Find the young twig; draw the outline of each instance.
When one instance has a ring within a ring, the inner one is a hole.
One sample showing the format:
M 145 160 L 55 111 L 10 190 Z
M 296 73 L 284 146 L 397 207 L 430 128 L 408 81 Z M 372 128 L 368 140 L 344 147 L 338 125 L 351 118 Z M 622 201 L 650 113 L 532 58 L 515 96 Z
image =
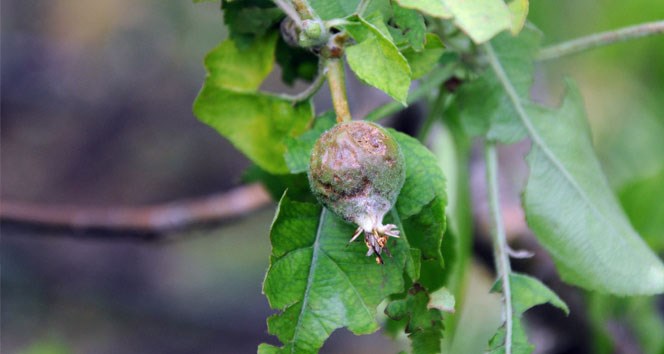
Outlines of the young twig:
M 594 34 L 547 47 L 541 50 L 537 57 L 537 61 L 546 61 L 577 53 L 594 48 L 620 42 L 652 35 L 664 33 L 664 20 L 659 21 L 650 22 L 605 32 Z
M 502 289 L 504 306 L 503 309 L 504 313 L 506 334 L 505 339 L 505 354 L 512 354 L 512 348 L 513 316 L 511 292 L 511 286 L 509 278 L 511 271 L 508 249 L 500 206 L 498 190 L 498 176 L 497 155 L 495 143 L 486 141 L 485 148 L 486 174 L 488 193 L 493 230 L 494 242 L 494 253 L 495 265 L 498 276 L 502 283 Z

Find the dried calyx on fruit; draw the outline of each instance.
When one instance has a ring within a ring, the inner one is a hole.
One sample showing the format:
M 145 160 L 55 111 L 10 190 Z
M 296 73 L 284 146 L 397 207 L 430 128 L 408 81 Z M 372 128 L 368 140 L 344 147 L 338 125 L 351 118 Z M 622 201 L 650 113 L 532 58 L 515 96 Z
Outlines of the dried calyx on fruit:
M 384 263 L 381 254 L 383 250 L 390 255 L 387 245 L 388 236 L 399 237 L 398 227 L 392 224 L 382 225 L 383 217 L 392 208 L 403 185 L 405 178 L 404 158 L 399 146 L 393 137 L 379 125 L 364 121 L 353 121 L 338 124 L 320 137 L 313 148 L 308 175 L 313 193 L 324 206 L 347 221 L 352 222 L 359 226 L 350 241 L 351 243 L 364 232 L 366 245 L 369 249 L 367 256 L 375 254 L 377 263 Z

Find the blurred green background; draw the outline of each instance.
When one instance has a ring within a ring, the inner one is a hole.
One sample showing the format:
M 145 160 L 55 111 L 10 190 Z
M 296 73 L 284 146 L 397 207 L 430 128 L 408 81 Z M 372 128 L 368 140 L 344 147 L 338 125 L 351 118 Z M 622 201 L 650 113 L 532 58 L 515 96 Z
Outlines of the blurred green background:
M 226 35 L 217 2 L 100 0 L 3 0 L 1 17 L 1 199 L 87 206 L 135 205 L 202 196 L 236 187 L 248 162 L 224 139 L 192 117 L 191 105 L 205 76 L 201 58 Z M 275 342 L 266 332 L 265 319 L 272 313 L 260 289 L 269 258 L 268 230 L 274 208 L 268 208 L 219 229 L 192 232 L 179 241 L 153 244 L 126 241 L 87 241 L 2 229 L 1 353 L 250 353 L 262 341 Z M 599 157 L 616 193 L 635 226 L 661 256 L 664 249 L 664 36 L 624 43 L 540 65 L 532 94 L 537 100 L 554 105 L 562 91 L 562 76 L 576 79 L 584 95 Z M 578 311 L 568 319 L 560 319 L 541 308 L 527 318 L 539 353 L 664 353 L 663 298 L 622 300 L 586 293 L 563 286 L 555 289 Z M 529 19 L 543 31 L 545 44 L 646 21 L 664 19 L 664 2 L 649 0 L 615 1 L 532 0 Z M 487 295 L 492 275 L 479 225 L 467 305 L 457 312 L 462 318 L 459 340 L 454 343 L 456 353 L 479 353 L 499 321 L 498 298 Z M 396 352 L 398 347 L 379 333 L 361 338 L 339 330 L 324 347 L 323 353 L 373 353 Z M 362 112 L 385 98 L 354 83 L 351 89 L 352 109 Z M 329 106 L 323 91 L 318 98 L 319 110 Z M 514 266 L 538 271 L 526 261 Z M 506 158 L 506 165 L 520 160 Z

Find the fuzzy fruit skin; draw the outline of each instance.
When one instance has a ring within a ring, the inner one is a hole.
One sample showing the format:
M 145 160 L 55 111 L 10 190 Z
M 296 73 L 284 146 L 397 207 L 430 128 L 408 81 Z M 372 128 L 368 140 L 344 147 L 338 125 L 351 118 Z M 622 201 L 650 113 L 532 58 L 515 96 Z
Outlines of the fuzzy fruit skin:
M 367 233 L 382 225 L 382 218 L 393 206 L 405 180 L 405 167 L 404 157 L 399 146 L 395 140 L 385 129 L 374 123 L 363 121 L 352 121 L 338 124 L 320 137 L 313 148 L 308 175 L 312 192 L 323 205 L 347 221 L 355 223 Z

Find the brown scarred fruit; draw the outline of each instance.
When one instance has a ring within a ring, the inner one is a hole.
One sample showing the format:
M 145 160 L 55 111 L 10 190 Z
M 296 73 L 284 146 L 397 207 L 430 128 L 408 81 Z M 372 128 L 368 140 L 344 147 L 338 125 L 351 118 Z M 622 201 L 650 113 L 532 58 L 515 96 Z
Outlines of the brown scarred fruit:
M 352 238 L 351 243 L 364 231 L 366 244 L 369 249 L 367 256 L 376 254 L 378 263 L 383 263 L 381 254 L 384 249 L 389 256 L 386 246 L 388 236 L 398 237 L 399 233 L 397 226 L 391 224 L 382 225 L 383 217 L 392 208 L 403 185 L 405 178 L 404 158 L 400 148 L 396 141 L 385 129 L 374 123 L 363 121 L 353 121 L 338 124 L 320 137 L 313 148 L 308 175 L 312 191 L 319 201 L 327 208 L 347 221 L 355 223 L 359 226 Z

